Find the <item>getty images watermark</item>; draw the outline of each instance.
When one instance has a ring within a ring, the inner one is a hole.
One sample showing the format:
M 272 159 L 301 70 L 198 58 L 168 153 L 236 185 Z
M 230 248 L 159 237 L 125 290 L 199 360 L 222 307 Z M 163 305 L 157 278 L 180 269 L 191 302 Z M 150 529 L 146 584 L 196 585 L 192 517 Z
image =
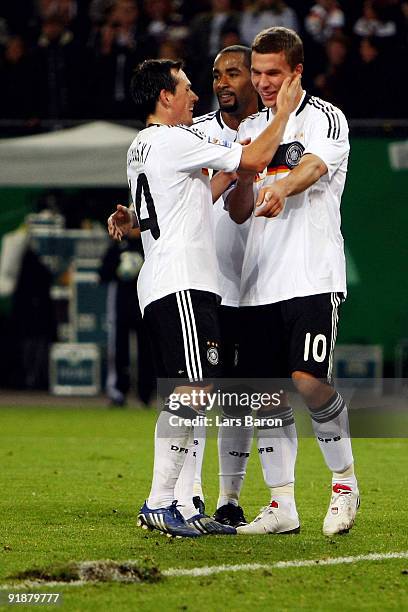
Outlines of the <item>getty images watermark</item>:
M 240 414 L 241 412 L 256 411 L 267 409 L 277 408 L 281 406 L 283 390 L 274 393 L 262 392 L 230 391 L 217 390 L 213 392 L 202 389 L 192 389 L 188 392 L 172 393 L 167 398 L 166 405 L 168 409 L 177 412 L 182 406 L 193 408 L 199 411 L 198 415 L 190 419 L 173 414 L 170 418 L 170 425 L 176 427 L 182 423 L 188 426 L 228 426 L 232 427 L 249 426 L 274 428 L 272 427 L 282 427 L 283 423 L 282 419 L 278 417 L 270 417 L 254 416 L 248 413 Z M 223 415 L 210 416 L 205 412 L 209 412 L 216 408 L 222 409 Z M 237 416 L 226 416 L 230 410 L 238 412 Z
M 160 411 L 164 408 L 170 413 L 174 428 L 180 424 L 178 419 L 190 419 L 191 425 L 206 426 L 208 436 L 217 435 L 219 425 L 224 426 L 224 435 L 233 437 L 235 427 L 254 426 L 262 429 L 271 437 L 279 437 L 285 429 L 285 425 L 290 418 L 296 422 L 296 437 L 315 437 L 311 415 L 308 406 L 299 394 L 290 378 L 270 379 L 255 379 L 233 378 L 193 382 L 187 379 L 157 379 L 157 407 Z M 367 438 L 408 438 L 408 378 L 350 377 L 333 380 L 333 392 L 337 391 L 342 397 L 347 407 L 351 433 L 352 437 Z M 170 436 L 169 430 L 164 428 L 160 435 Z M 344 430 L 344 438 L 351 434 Z

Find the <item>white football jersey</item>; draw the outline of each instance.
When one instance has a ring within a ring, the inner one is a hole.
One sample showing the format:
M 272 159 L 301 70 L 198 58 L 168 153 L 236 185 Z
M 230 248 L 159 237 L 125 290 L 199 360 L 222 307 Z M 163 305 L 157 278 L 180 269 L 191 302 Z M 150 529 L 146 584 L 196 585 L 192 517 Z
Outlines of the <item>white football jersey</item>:
M 194 127 L 158 125 L 153 125 L 140 131 L 128 150 L 128 178 L 132 196 L 141 231 L 145 260 L 138 278 L 139 301 L 142 313 L 147 305 L 156 300 L 181 290 L 194 289 L 220 294 L 217 277 L 211 189 L 207 169 L 235 171 L 239 164 L 242 151 L 241 145 L 209 137 Z
M 224 205 L 224 200 L 221 196 L 214 204 L 215 234 L 215 240 L 218 270 L 218 279 L 223 306 L 239 307 L 241 275 L 242 266 L 250 222 L 239 225 L 232 221 Z M 217 110 L 194 119 L 194 125 L 209 136 L 230 141 L 235 141 L 237 137 L 237 132 L 226 125 L 222 120 L 221 111 Z
M 346 178 L 349 149 L 347 120 L 339 109 L 320 99 L 304 93 L 298 107 L 290 116 L 281 144 L 267 168 L 263 179 L 254 183 L 254 194 L 256 199 L 260 188 L 281 179 L 298 164 L 301 157 L 308 153 L 315 154 L 325 162 L 329 171 L 313 185 L 302 193 L 287 198 L 283 211 L 275 218 L 256 217 L 252 215 L 242 271 L 240 306 L 263 305 L 298 297 L 330 292 L 346 292 L 346 271 L 343 240 L 341 232 L 340 202 Z M 272 110 L 267 108 L 241 122 L 238 134 L 239 140 L 249 137 L 254 140 L 273 118 Z

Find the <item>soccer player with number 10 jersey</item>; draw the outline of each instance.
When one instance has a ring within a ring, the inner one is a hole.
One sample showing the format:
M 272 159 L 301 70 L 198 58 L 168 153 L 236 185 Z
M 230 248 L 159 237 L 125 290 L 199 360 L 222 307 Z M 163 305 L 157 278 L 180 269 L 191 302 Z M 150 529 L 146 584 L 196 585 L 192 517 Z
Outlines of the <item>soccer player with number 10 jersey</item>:
M 350 438 L 347 408 L 343 399 L 332 385 L 333 352 L 336 340 L 339 308 L 346 295 L 346 278 L 344 248 L 340 227 L 340 201 L 346 178 L 349 149 L 347 121 L 340 109 L 301 90 L 286 126 L 279 146 L 269 157 L 265 178 L 255 182 L 245 174 L 240 174 L 235 189 L 227 196 L 230 215 L 238 224 L 251 219 L 242 269 L 240 303 L 244 322 L 240 344 L 240 368 L 250 377 L 279 379 L 290 377 L 310 411 L 314 431 L 327 465 L 332 473 L 332 494 L 322 531 L 327 535 L 346 532 L 352 527 L 359 504 L 359 495 Z M 250 524 L 237 528 L 240 534 L 284 533 L 298 531 L 300 526 L 294 495 L 294 472 L 297 449 L 296 429 L 291 408 L 285 405 L 283 426 L 278 431 L 266 428 L 257 438 L 265 482 L 270 490 L 270 502 Z M 298 35 L 292 30 L 276 27 L 261 31 L 253 41 L 251 71 L 253 84 L 266 108 L 241 123 L 237 139 L 254 138 L 276 120 L 279 94 L 285 80 L 303 72 L 303 45 Z M 274 415 L 274 408 L 268 408 L 262 416 Z

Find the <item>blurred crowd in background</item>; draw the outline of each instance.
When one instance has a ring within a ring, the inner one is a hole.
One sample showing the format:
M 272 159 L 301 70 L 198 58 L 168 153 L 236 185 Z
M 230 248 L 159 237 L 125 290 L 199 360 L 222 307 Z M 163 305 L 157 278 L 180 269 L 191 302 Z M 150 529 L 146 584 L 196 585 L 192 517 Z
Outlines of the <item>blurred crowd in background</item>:
M 406 105 L 401 92 L 407 79 L 408 17 L 408 1 L 397 0 L 166 0 L 15 0 L 0 4 L 0 118 L 12 120 L 25 120 L 27 127 L 45 119 L 135 119 L 129 92 L 130 76 L 135 65 L 146 58 L 182 58 L 200 100 L 195 114 L 211 111 L 216 106 L 211 90 L 211 72 L 213 60 L 220 49 L 231 44 L 250 44 L 256 33 L 265 27 L 284 26 L 295 29 L 304 39 L 306 58 L 304 84 L 308 91 L 338 105 L 350 118 L 401 118 L 406 116 Z
M 217 102 L 212 91 L 212 65 L 217 52 L 226 46 L 237 44 L 249 45 L 260 30 L 272 26 L 291 27 L 301 35 L 305 48 L 305 70 L 302 83 L 308 92 L 328 100 L 343 109 L 349 119 L 354 119 L 353 129 L 373 130 L 377 126 L 383 136 L 406 125 L 407 108 L 403 92 L 408 75 L 408 0 L 4 0 L 0 5 L 0 138 L 70 127 L 70 121 L 102 119 L 133 123 L 137 119 L 129 91 L 130 75 L 137 64 L 147 58 L 183 59 L 194 89 L 200 98 L 195 110 L 196 116 L 217 108 Z M 96 339 L 86 339 L 99 345 L 102 359 L 102 382 L 112 403 L 123 405 L 130 383 L 129 340 L 136 329 L 138 342 L 138 397 L 148 405 L 153 386 L 149 358 L 146 354 L 137 306 L 129 308 L 129 293 L 136 300 L 136 278 L 121 278 L 121 257 L 130 262 L 127 241 L 113 246 L 96 260 L 102 284 L 73 283 L 75 259 L 63 258 L 71 273 L 58 276 L 47 264 L 50 253 L 45 257 L 31 248 L 27 223 L 23 221 L 26 212 L 46 210 L 64 220 L 60 243 L 75 244 L 70 233 L 93 231 L 92 238 L 76 238 L 98 246 L 98 240 L 107 241 L 105 222 L 115 202 L 127 202 L 127 189 L 94 187 L 86 189 L 18 192 L 18 188 L 4 191 L 0 221 L 0 265 L 6 245 L 14 268 L 15 291 L 8 286 L 2 293 L 0 268 L 0 388 L 43 389 L 49 385 L 49 350 L 53 343 L 86 342 L 74 330 L 71 319 L 88 324 L 94 317 Z M 125 304 L 120 330 L 110 322 L 112 304 L 119 311 Z M 124 305 L 111 300 L 111 288 L 121 284 L 117 297 L 124 296 Z M 84 312 L 72 307 L 74 295 L 82 295 Z M 369 333 L 363 342 L 378 342 L 377 335 Z M 20 244 L 21 259 L 17 258 L 13 240 Z M 116 368 L 116 386 L 111 385 L 112 367 Z M 104 314 L 105 297 L 100 297 L 105 289 L 108 297 Z M 92 310 L 97 302 L 101 307 L 96 315 Z M 346 340 L 354 340 L 352 330 Z M 391 345 L 387 331 L 383 337 Z

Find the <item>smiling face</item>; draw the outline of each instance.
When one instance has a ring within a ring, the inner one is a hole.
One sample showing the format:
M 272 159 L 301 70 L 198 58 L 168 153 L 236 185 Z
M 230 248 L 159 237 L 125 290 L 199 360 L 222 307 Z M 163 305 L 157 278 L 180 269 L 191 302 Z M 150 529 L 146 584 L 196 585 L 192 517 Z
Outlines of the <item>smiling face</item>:
M 244 57 L 243 53 L 228 52 L 217 56 L 214 63 L 213 72 L 213 89 L 219 103 L 220 110 L 224 112 L 233 114 L 242 112 L 254 98 L 254 90 L 251 81 L 251 75 L 249 70 L 244 61 Z
M 191 84 L 183 70 L 178 70 L 172 69 L 171 72 L 177 81 L 176 89 L 174 94 L 170 94 L 171 114 L 171 123 L 176 124 L 181 124 L 189 126 L 193 124 L 193 118 L 194 104 L 198 101 L 198 97 L 191 88 Z
M 277 103 L 277 96 L 285 78 L 292 76 L 302 71 L 302 64 L 299 64 L 292 70 L 288 63 L 284 52 L 274 53 L 258 53 L 253 51 L 252 56 L 251 77 L 253 86 L 260 96 L 264 105 L 270 108 L 275 108 Z

